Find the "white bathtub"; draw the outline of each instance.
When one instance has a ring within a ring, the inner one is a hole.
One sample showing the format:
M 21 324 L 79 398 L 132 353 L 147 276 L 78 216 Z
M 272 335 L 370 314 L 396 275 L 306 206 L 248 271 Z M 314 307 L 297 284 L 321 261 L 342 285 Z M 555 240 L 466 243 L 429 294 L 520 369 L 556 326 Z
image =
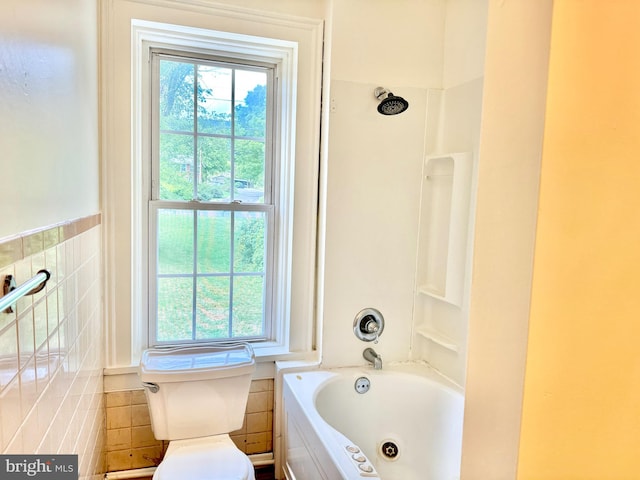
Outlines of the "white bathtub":
M 426 366 L 413 364 L 403 364 L 376 371 L 371 368 L 351 368 L 290 373 L 283 375 L 284 421 L 284 455 L 283 470 L 288 480 L 326 480 L 376 478 L 383 480 L 459 480 L 463 413 L 463 397 L 460 391 L 446 382 Z M 354 385 L 361 376 L 369 379 L 370 387 L 366 393 L 357 393 Z

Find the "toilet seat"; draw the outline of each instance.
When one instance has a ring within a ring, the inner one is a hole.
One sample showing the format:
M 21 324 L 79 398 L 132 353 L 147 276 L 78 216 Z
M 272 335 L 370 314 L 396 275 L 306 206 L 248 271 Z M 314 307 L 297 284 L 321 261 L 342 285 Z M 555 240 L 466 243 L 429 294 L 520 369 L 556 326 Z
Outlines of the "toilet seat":
M 173 441 L 170 443 L 164 458 L 153 475 L 153 480 L 255 480 L 253 465 L 247 456 L 238 449 L 228 435 Z

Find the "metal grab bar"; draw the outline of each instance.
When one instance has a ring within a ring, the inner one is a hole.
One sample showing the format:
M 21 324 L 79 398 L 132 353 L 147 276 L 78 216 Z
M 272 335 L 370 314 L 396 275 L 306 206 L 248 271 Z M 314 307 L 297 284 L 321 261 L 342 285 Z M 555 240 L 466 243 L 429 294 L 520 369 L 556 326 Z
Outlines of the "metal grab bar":
M 12 313 L 12 308 L 10 307 L 18 301 L 21 298 L 26 295 L 31 295 L 40 292 L 45 286 L 51 275 L 48 270 L 39 270 L 36 275 L 29 280 L 18 287 L 10 288 L 8 293 L 0 298 L 0 312 L 5 313 Z M 12 276 L 8 275 L 5 278 L 5 283 L 12 280 Z

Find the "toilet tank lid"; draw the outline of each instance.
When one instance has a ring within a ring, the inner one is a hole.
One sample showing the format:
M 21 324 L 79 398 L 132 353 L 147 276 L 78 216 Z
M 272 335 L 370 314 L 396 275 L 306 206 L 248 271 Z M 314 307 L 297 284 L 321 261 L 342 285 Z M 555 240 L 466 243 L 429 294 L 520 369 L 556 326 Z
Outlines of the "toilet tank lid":
M 141 380 L 145 382 L 174 382 L 211 379 L 242 375 L 253 372 L 255 368 L 255 357 L 252 347 L 245 343 L 220 344 L 201 346 L 167 347 L 156 347 L 145 350 L 142 355 L 139 372 Z

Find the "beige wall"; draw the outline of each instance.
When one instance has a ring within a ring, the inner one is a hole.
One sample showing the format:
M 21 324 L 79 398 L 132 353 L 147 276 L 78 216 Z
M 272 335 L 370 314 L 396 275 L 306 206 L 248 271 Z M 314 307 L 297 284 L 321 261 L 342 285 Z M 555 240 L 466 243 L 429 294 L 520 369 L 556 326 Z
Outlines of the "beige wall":
M 0 166 L 4 203 L 0 225 L 0 238 L 25 231 L 96 213 L 99 208 L 97 97 L 97 0 L 3 0 L 0 6 L 0 141 Z
M 92 478 L 103 470 L 103 418 L 102 387 L 103 343 L 101 264 L 101 233 L 99 207 L 97 40 L 97 0 L 3 0 L 0 9 L 0 163 L 4 203 L 0 225 L 0 276 L 14 275 L 19 285 L 45 266 L 53 275 L 45 290 L 18 302 L 14 314 L 0 313 L 0 451 L 4 453 L 79 454 L 80 479 Z
M 331 79 L 378 86 L 395 87 L 440 87 L 442 82 L 445 0 L 405 0 L 393 3 L 388 0 L 327 0 L 331 5 L 332 44 L 331 59 Z M 403 95 L 398 91 L 393 92 L 398 95 Z
M 467 480 L 514 480 L 517 469 L 523 382 L 526 357 L 530 293 L 538 197 L 538 182 L 542 150 L 552 1 L 548 0 L 510 2 L 491 0 L 489 4 L 481 132 L 476 224 L 471 297 L 462 466 L 462 479 Z
M 518 480 L 575 479 L 638 479 L 638 440 L 640 436 L 640 375 L 638 355 L 640 296 L 640 222 L 638 218 L 640 167 L 640 55 L 640 3 L 633 1 L 564 0 L 555 2 L 554 8 L 544 149 L 536 242 Z
M 631 479 L 637 477 L 638 400 L 637 343 L 638 281 L 636 271 L 640 230 L 635 222 L 639 174 L 637 158 L 640 99 L 637 89 L 640 66 L 637 57 L 639 6 L 633 1 L 608 2 L 567 0 L 541 3 L 491 2 L 481 145 L 481 159 L 466 400 L 462 479 Z

